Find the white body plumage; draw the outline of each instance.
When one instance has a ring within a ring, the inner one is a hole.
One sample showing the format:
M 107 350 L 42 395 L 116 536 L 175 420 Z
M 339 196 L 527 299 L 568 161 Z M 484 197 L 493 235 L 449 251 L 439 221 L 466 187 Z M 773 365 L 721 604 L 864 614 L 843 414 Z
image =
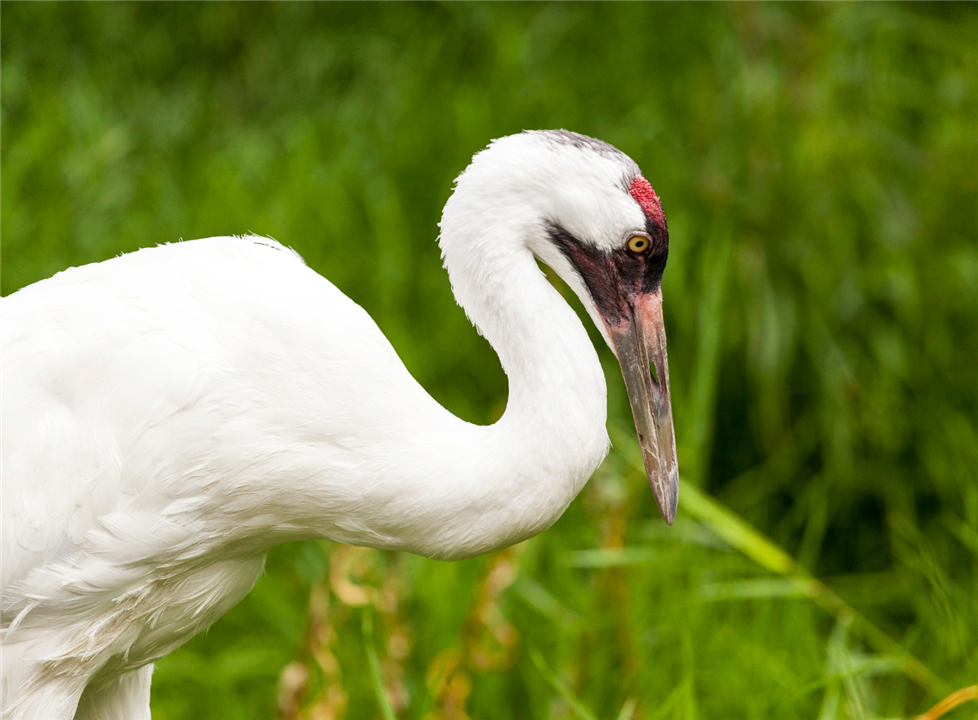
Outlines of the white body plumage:
M 607 451 L 605 382 L 597 356 L 579 319 L 540 273 L 533 254 L 547 261 L 576 289 L 597 319 L 601 316 L 576 270 L 549 242 L 541 218 L 554 217 L 589 244 L 611 243 L 647 221 L 640 206 L 619 188 L 624 161 L 544 138 L 543 132 L 499 140 L 464 173 L 443 217 L 441 243 L 457 299 L 499 353 L 511 387 L 508 408 L 500 421 L 486 428 L 461 421 L 445 410 L 411 377 L 371 317 L 285 247 L 264 238 L 215 238 L 165 245 L 60 273 L 2 300 L 3 344 L 2 714 L 4 718 L 147 717 L 151 663 L 215 621 L 249 591 L 261 573 L 268 546 L 311 536 L 450 559 L 474 555 L 530 537 L 552 524 L 581 488 Z

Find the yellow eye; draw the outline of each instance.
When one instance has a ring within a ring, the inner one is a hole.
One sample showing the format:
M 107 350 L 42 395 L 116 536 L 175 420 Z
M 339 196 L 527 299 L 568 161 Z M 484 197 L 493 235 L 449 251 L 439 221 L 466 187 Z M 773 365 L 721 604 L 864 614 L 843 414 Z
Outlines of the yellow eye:
M 649 248 L 650 243 L 647 237 L 636 235 L 628 239 L 627 246 L 629 250 L 635 253 L 643 253 Z

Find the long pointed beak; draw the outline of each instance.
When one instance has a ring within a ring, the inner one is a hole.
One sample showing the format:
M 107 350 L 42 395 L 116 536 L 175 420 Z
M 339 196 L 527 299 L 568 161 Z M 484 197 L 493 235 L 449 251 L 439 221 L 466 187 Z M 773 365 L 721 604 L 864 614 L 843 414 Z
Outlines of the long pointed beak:
M 673 524 L 678 504 L 678 469 L 669 388 L 666 342 L 662 310 L 661 289 L 641 296 L 632 311 L 632 317 L 615 326 L 606 325 L 621 366 L 649 481 L 660 510 L 667 523 Z M 649 365 L 654 368 L 654 377 Z

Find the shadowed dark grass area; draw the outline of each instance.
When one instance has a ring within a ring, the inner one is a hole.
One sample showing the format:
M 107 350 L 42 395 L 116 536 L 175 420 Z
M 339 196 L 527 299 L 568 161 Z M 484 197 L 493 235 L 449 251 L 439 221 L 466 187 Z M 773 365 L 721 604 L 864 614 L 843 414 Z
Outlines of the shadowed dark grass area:
M 250 231 L 288 243 L 375 318 L 414 375 L 438 400 L 465 419 L 489 423 L 505 406 L 506 382 L 494 355 L 456 306 L 435 245 L 438 219 L 454 178 L 490 139 L 529 128 L 567 128 L 611 142 L 636 160 L 662 200 L 672 239 L 663 284 L 682 490 L 676 524 L 666 529 L 635 460 L 628 404 L 614 358 L 592 330 L 607 370 L 615 449 L 564 517 L 540 537 L 491 556 L 452 564 L 313 542 L 274 548 L 255 591 L 208 632 L 157 664 L 153 695 L 154 718 L 566 718 L 912 718 L 978 679 L 978 54 L 978 13 L 974 5 L 434 4 L 3 4 L 0 8 L 0 233 L 4 295 L 62 269 L 162 242 Z M 975 705 L 966 702 L 945 717 L 971 718 Z

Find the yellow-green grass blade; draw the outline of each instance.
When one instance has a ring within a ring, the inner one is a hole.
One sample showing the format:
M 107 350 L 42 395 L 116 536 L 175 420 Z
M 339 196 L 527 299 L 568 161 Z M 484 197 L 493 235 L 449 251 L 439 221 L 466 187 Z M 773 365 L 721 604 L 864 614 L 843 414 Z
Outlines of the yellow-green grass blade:
M 939 697 L 949 693 L 952 687 L 939 677 L 923 663 L 796 562 L 789 554 L 734 512 L 681 478 L 680 497 L 680 510 L 695 518 L 735 549 L 769 571 L 785 576 L 797 583 L 792 587 L 838 620 L 851 617 L 851 631 L 878 651 L 892 657 L 902 672 L 932 694 Z M 627 431 L 612 425 L 609 430 L 614 447 L 636 471 L 644 474 L 641 452 L 636 442 Z
M 384 687 L 379 659 L 376 651 L 373 632 L 373 609 L 368 606 L 363 609 L 362 620 L 362 630 L 366 653 L 370 670 L 373 689 L 384 720 L 396 720 L 396 716 Z
M 549 666 L 539 651 L 535 648 L 529 648 L 528 652 L 532 661 L 549 685 L 564 698 L 581 720 L 597 720 L 597 716 L 580 700 Z

